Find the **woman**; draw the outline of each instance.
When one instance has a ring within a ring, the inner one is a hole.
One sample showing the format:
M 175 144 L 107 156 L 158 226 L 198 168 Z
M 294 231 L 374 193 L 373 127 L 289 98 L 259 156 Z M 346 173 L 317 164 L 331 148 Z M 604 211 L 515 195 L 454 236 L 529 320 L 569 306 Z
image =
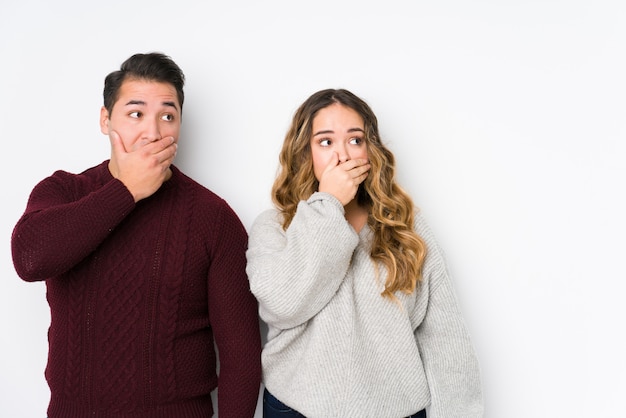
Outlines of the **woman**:
M 376 116 L 365 102 L 347 90 L 326 89 L 311 95 L 296 112 L 280 153 L 280 170 L 271 192 L 276 208 L 260 214 L 250 230 L 247 271 L 252 291 L 258 300 L 260 316 L 268 325 L 268 337 L 262 355 L 264 382 L 264 417 L 365 417 L 380 418 L 425 417 L 427 406 L 429 418 L 481 417 L 483 413 L 481 385 L 477 360 L 459 310 L 442 255 L 421 215 L 415 209 L 411 199 L 395 181 L 395 156 L 381 143 Z

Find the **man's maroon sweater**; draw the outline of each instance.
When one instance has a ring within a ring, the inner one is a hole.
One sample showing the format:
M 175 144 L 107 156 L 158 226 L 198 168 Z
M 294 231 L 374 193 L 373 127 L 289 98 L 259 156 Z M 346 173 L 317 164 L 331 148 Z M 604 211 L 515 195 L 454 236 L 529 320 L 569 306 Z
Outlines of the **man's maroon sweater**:
M 96 418 L 175 418 L 210 417 L 213 412 L 210 394 L 218 385 L 219 418 L 241 418 L 254 416 L 260 385 L 260 334 L 256 301 L 250 291 L 245 271 L 247 234 L 239 219 L 224 200 L 173 167 L 173 175 L 155 194 L 136 203 L 124 185 L 112 177 L 106 161 L 80 174 L 58 171 L 38 184 L 31 193 L 26 210 L 12 233 L 12 253 L 16 272 L 26 281 L 46 281 L 51 316 L 48 363 L 45 374 L 51 390 L 49 418 L 91 417 Z M 216 343 L 219 356 L 219 380 L 216 371 Z

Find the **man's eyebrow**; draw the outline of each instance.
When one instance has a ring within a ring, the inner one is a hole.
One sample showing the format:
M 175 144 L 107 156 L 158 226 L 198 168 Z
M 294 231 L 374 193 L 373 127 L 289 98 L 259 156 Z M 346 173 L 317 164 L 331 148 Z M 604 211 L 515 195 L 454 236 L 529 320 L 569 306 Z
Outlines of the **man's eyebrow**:
M 126 103 L 127 107 L 129 105 L 146 105 L 146 102 L 141 100 L 132 100 L 132 99 Z M 161 105 L 168 107 L 172 107 L 178 110 L 178 109 L 175 102 L 171 101 L 166 101 L 161 103 L 163 104 Z
M 129 105 L 144 105 L 147 104 L 143 101 L 139 100 L 131 100 L 126 103 L 127 107 Z

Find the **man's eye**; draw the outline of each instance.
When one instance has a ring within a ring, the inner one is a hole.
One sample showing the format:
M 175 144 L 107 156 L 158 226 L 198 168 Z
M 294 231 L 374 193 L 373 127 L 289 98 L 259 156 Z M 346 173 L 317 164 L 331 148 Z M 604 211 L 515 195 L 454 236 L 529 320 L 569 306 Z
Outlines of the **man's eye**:
M 174 116 L 170 114 L 164 114 L 161 118 L 162 120 L 167 121 L 172 121 L 174 120 Z
M 132 118 L 140 118 L 142 115 L 142 113 L 138 111 L 134 111 L 136 112 L 132 112 L 128 115 Z

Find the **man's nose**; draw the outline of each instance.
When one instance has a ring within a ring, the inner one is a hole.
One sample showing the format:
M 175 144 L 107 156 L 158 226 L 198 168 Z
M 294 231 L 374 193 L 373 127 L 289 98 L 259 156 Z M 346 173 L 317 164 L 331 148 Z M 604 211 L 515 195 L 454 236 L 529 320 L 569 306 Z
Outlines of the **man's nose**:
M 160 129 L 158 121 L 146 121 L 146 124 L 144 128 L 144 138 L 152 142 L 156 141 L 161 139 Z

